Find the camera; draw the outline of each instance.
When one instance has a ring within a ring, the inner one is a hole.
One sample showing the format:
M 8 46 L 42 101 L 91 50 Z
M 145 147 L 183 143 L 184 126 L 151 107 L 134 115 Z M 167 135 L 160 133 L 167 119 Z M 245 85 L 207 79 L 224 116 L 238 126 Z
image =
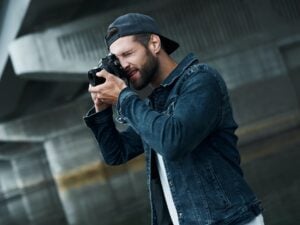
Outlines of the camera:
M 126 72 L 125 72 L 116 56 L 113 54 L 108 54 L 107 56 L 101 59 L 97 67 L 94 68 L 88 71 L 88 76 L 89 82 L 92 86 L 96 86 L 105 82 L 105 78 L 96 76 L 96 73 L 104 69 L 108 72 L 121 78 L 126 78 Z

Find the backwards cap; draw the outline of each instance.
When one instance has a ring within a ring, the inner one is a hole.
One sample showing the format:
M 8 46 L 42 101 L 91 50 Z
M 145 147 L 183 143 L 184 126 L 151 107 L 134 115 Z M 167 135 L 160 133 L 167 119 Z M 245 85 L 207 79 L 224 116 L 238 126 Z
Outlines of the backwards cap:
M 138 34 L 143 34 L 147 33 L 159 35 L 160 39 L 165 50 L 169 55 L 173 52 L 179 47 L 178 43 L 162 35 L 161 34 L 158 25 L 152 17 L 143 14 L 137 13 L 130 13 L 121 16 L 114 20 L 109 26 L 107 31 L 107 35 L 105 37 L 105 41 L 108 49 L 112 43 L 121 37 Z

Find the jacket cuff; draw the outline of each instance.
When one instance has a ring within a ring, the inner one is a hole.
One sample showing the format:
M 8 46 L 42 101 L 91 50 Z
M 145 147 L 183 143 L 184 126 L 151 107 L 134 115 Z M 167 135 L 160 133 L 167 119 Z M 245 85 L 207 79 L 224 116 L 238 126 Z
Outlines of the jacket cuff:
M 100 124 L 106 123 L 109 120 L 111 120 L 113 112 L 112 113 L 112 108 L 110 107 L 102 111 L 98 112 L 96 112 L 94 107 L 92 108 L 91 108 L 83 118 L 85 122 L 88 127 L 92 127 L 96 125 L 96 126 Z
M 125 113 L 126 105 L 127 107 L 127 102 L 129 101 L 130 97 L 134 96 L 138 96 L 136 92 L 135 92 L 131 89 L 128 87 L 126 87 L 126 88 L 122 90 L 119 96 L 118 101 L 116 106 L 118 114 L 117 121 L 121 123 L 126 123 L 127 121 Z

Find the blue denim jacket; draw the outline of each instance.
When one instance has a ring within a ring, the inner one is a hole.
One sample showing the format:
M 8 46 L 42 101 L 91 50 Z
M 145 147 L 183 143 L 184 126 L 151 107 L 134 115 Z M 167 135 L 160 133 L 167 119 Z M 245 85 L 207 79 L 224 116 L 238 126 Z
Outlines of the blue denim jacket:
M 154 90 L 146 100 L 141 100 L 136 93 L 129 88 L 124 89 L 120 94 L 117 108 L 122 120 L 127 122 L 129 126 L 126 131 L 119 133 L 114 126 L 111 109 L 96 113 L 92 109 L 84 118 L 87 125 L 93 132 L 98 142 L 104 158 L 109 165 L 116 165 L 124 163 L 140 154 L 145 153 L 146 159 L 147 180 L 152 212 L 152 225 L 158 225 L 165 224 L 165 206 L 156 166 L 155 151 L 163 156 L 170 188 L 178 215 L 180 225 L 232 224 L 237 225 L 244 224 L 252 219 L 262 211 L 260 203 L 244 179 L 240 164 L 240 156 L 236 147 L 237 143 L 237 138 L 234 133 L 237 127 L 234 120 L 226 86 L 218 72 L 205 64 L 201 64 L 193 54 L 189 54 L 179 64 L 176 68 L 159 87 Z

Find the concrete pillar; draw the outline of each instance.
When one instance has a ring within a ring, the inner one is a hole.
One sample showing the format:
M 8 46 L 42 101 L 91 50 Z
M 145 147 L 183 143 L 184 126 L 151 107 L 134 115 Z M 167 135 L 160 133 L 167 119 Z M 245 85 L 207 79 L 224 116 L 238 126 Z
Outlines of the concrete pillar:
M 28 153 L 12 159 L 12 164 L 13 170 L 15 174 L 18 187 L 22 195 L 22 201 L 26 212 L 28 216 L 29 224 L 32 225 L 41 225 L 39 224 L 48 225 L 61 225 L 66 224 L 65 218 L 53 179 L 44 150 L 42 149 L 34 149 L 34 151 Z
M 134 224 L 138 225 L 146 223 L 149 219 L 147 215 L 148 209 L 148 200 L 144 170 L 144 163 L 142 159 L 138 159 L 131 164 L 115 167 L 108 167 L 101 161 L 101 157 L 98 148 L 92 135 L 86 127 L 82 129 L 49 140 L 45 142 L 45 148 L 51 170 L 58 188 L 63 207 L 69 224 L 72 225 L 79 225 L 86 224 L 93 225 L 99 224 L 103 225 L 114 224 Z
M 7 225 L 25 225 L 29 224 L 28 216 L 23 204 L 22 195 L 19 189 L 17 184 L 15 175 L 10 161 L 4 161 L 0 160 L 0 171 L 1 169 L 0 178 L 0 188 L 1 186 L 0 195 L 0 224 Z

